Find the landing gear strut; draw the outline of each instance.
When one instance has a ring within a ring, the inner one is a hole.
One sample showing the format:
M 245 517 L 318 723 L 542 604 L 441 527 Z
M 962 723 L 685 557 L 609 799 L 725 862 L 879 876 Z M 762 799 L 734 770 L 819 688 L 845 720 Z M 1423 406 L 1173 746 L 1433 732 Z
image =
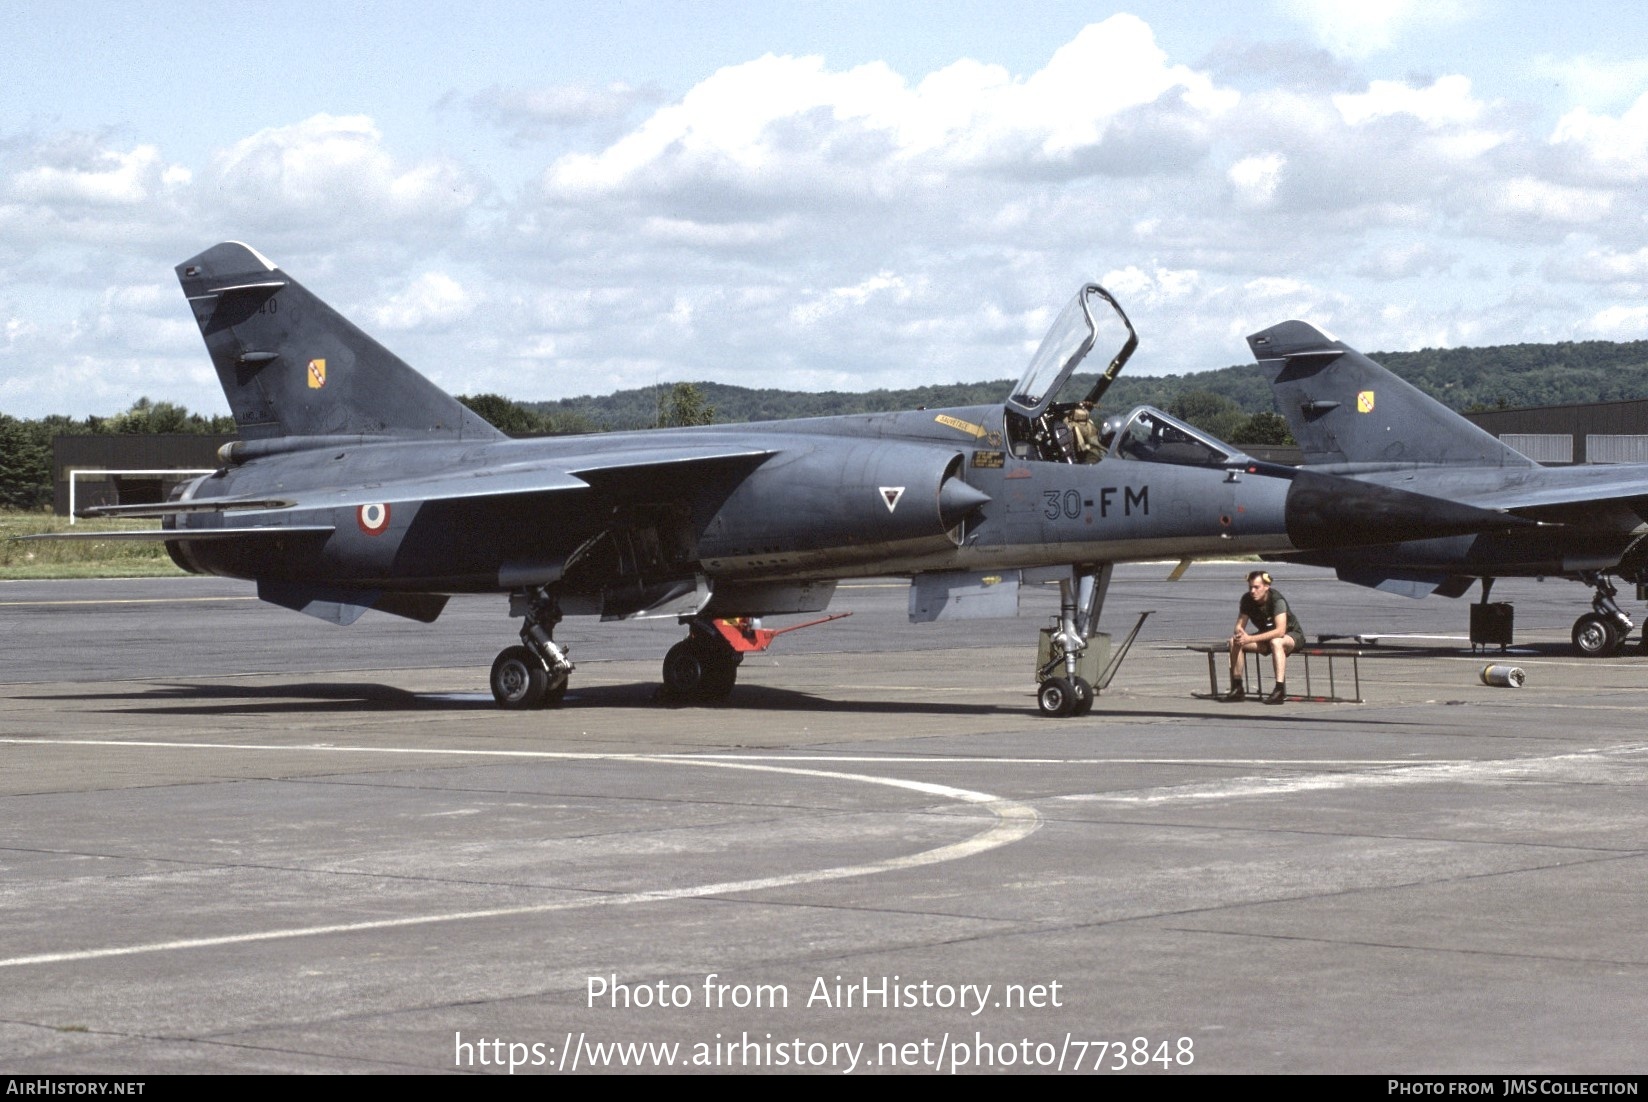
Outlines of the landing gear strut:
M 1596 572 L 1587 572 L 1580 577 L 1596 589 L 1592 604 L 1593 611 L 1578 618 L 1573 626 L 1572 639 L 1576 651 L 1583 657 L 1607 657 L 1619 652 L 1633 626 L 1631 619 L 1616 602 L 1617 590 L 1607 578 Z
M 564 698 L 570 673 L 574 667 L 565 650 L 552 641 L 553 628 L 563 618 L 557 600 L 548 587 L 540 586 L 511 594 L 511 614 L 523 616 L 525 620 L 520 632 L 521 645 L 505 648 L 493 662 L 490 680 L 492 691 L 498 704 L 507 709 L 526 709 L 558 706 Z
M 743 655 L 727 642 L 711 620 L 695 618 L 688 622 L 689 636 L 675 645 L 666 653 L 662 669 L 664 688 L 667 695 L 677 700 L 693 702 L 712 702 L 724 700 L 732 690 Z
M 1052 658 L 1036 672 L 1040 683 L 1037 693 L 1038 709 L 1043 716 L 1068 717 L 1085 715 L 1092 709 L 1095 697 L 1094 687 L 1077 673 L 1078 661 L 1095 631 L 1113 571 L 1113 564 L 1107 563 L 1094 567 L 1072 566 L 1071 577 L 1060 579 L 1061 606 L 1058 629 L 1052 633 Z

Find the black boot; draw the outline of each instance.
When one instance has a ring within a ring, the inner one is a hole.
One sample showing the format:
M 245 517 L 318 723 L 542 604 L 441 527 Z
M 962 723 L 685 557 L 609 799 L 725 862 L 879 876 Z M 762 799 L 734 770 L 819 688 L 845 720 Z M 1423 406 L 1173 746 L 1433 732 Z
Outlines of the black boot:
M 1264 699 L 1264 703 L 1268 705 L 1280 705 L 1285 703 L 1287 695 L 1284 682 L 1276 682 L 1272 690 Z
M 1221 702 L 1230 703 L 1237 703 L 1245 701 L 1246 697 L 1244 682 L 1238 680 L 1232 682 L 1230 689 L 1224 694 L 1219 695 L 1216 699 Z

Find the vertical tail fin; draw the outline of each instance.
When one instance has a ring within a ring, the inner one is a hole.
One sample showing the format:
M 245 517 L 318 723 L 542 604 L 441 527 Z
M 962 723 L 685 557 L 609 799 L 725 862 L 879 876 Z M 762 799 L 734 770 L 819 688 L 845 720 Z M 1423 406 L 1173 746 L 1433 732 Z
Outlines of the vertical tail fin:
M 1248 337 L 1248 343 L 1261 369 L 1270 374 L 1273 393 L 1308 464 L 1349 464 L 1387 466 L 1430 465 L 1532 467 L 1535 463 L 1372 360 L 1303 321 L 1287 321 Z
M 498 439 L 500 433 L 348 321 L 253 249 L 237 242 L 224 242 L 178 265 L 175 271 L 197 321 L 240 432 L 248 440 L 287 436 L 355 435 L 418 438 Z

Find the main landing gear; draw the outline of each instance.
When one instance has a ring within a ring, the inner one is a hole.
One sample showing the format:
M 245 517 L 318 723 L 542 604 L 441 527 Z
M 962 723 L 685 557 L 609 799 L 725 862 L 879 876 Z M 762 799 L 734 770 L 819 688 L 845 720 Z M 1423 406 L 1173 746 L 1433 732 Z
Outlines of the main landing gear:
M 1038 710 L 1042 715 L 1057 718 L 1083 716 L 1092 710 L 1096 694 L 1093 685 L 1077 673 L 1078 661 L 1094 632 L 1113 571 L 1113 564 L 1106 563 L 1097 567 L 1072 567 L 1070 577 L 1060 579 L 1061 608 L 1058 628 L 1051 634 L 1052 658 L 1037 670 L 1039 685 L 1037 692 Z
M 718 618 L 694 617 L 687 621 L 689 636 L 671 648 L 663 663 L 664 697 L 675 702 L 715 703 L 725 700 L 735 684 L 738 668 L 747 653 L 764 651 L 780 635 L 851 616 L 852 612 L 842 612 L 778 629 L 762 628 L 760 619 L 749 617 Z
M 743 656 L 723 635 L 713 620 L 697 617 L 688 622 L 689 635 L 668 651 L 663 662 L 662 672 L 665 695 L 676 701 L 703 703 L 725 700 L 733 688 Z
M 520 633 L 522 644 L 504 649 L 493 662 L 490 680 L 492 692 L 498 704 L 507 709 L 526 709 L 558 706 L 564 698 L 570 673 L 574 667 L 565 650 L 552 641 L 553 628 L 562 618 L 557 600 L 546 586 L 511 594 L 511 614 L 526 618 Z
M 778 635 L 852 615 L 844 612 L 780 629 L 763 629 L 758 619 L 743 618 L 721 619 L 694 617 L 686 621 L 689 635 L 670 649 L 663 662 L 664 698 L 673 702 L 708 703 L 722 701 L 730 694 L 745 653 L 765 650 Z M 547 586 L 511 593 L 511 615 L 524 617 L 520 645 L 505 648 L 493 662 L 490 681 L 495 700 L 505 709 L 525 709 L 557 706 L 563 702 L 572 665 L 565 648 L 553 643 L 552 632 L 563 616 L 556 596 Z
M 1630 618 L 1616 602 L 1617 590 L 1607 578 L 1596 572 L 1588 572 L 1581 576 L 1583 581 L 1593 586 L 1596 591 L 1592 601 L 1592 611 L 1575 620 L 1572 632 L 1572 642 L 1577 653 L 1583 657 L 1606 657 L 1616 654 L 1622 649 L 1633 624 Z M 1648 635 L 1644 636 L 1643 649 L 1648 652 Z

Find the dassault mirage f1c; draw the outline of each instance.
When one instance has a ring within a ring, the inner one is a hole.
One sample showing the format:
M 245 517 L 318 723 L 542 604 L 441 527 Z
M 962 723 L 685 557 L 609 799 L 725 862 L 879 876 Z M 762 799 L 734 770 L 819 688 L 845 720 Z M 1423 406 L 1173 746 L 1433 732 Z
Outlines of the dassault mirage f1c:
M 1001 405 L 538 439 L 509 439 L 409 367 L 249 246 L 223 242 L 175 269 L 239 427 L 216 472 L 182 485 L 165 505 L 104 507 L 88 514 L 162 516 L 162 528 L 129 537 L 161 540 L 186 570 L 254 580 L 261 599 L 345 625 L 372 609 L 431 623 L 454 593 L 505 592 L 522 630 L 491 667 L 491 689 L 502 707 L 525 708 L 560 703 L 574 665 L 552 633 L 565 614 L 596 614 L 607 620 L 674 616 L 688 631 L 663 659 L 663 684 L 678 699 L 717 699 L 731 692 L 743 654 L 772 642 L 759 617 L 824 611 L 840 578 L 909 575 L 913 620 L 1014 615 L 1021 582 L 1059 580 L 1062 604 L 1052 660 L 1040 669 L 1039 709 L 1054 716 L 1089 710 L 1093 689 L 1077 675 L 1077 658 L 1094 632 L 1114 561 L 1284 551 L 1502 528 L 1522 522 L 1495 512 L 1332 476 L 1261 470 L 1240 452 L 1148 406 L 1133 410 L 1105 449 L 1085 416 L 1138 344 L 1123 310 L 1101 286 L 1085 285 L 1058 317 L 1021 381 Z M 1083 401 L 1057 401 L 1105 327 L 1126 339 Z
M 1305 469 L 1447 499 L 1461 505 L 1504 511 L 1541 524 L 1509 530 L 1411 540 L 1393 537 L 1374 546 L 1289 554 L 1287 560 L 1334 567 L 1342 580 L 1418 598 L 1434 592 L 1458 598 L 1480 577 L 1484 603 L 1495 578 L 1505 576 L 1563 576 L 1593 586 L 1592 611 L 1577 618 L 1571 634 L 1576 651 L 1585 657 L 1617 653 L 1634 625 L 1618 603 L 1610 575 L 1643 586 L 1648 576 L 1648 465 L 1542 467 L 1365 356 L 1303 321 L 1288 321 L 1248 337 L 1248 342 L 1303 453 Z

